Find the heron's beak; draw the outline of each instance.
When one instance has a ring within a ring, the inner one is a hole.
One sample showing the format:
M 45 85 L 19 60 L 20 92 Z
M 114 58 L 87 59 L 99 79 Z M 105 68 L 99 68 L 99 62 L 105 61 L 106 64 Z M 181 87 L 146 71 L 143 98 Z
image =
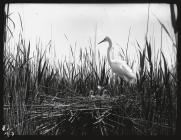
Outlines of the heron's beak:
M 100 44 L 106 40 L 102 40 L 102 41 L 97 44 Z

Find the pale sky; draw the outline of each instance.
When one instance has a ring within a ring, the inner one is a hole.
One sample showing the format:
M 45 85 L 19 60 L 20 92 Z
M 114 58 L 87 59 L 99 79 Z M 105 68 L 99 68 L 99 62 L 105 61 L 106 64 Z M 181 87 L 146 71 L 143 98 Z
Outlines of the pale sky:
M 66 55 L 67 58 L 70 54 L 70 48 L 69 50 L 70 43 L 74 47 L 76 42 L 76 51 L 75 51 L 77 58 L 79 55 L 79 48 L 87 47 L 90 45 L 89 41 L 91 38 L 92 45 L 95 37 L 96 25 L 97 27 L 97 43 L 102 40 L 105 36 L 109 36 L 112 40 L 115 53 L 118 52 L 120 46 L 124 49 L 125 49 L 128 37 L 129 30 L 131 26 L 130 32 L 129 51 L 129 56 L 132 60 L 136 58 L 135 51 L 136 39 L 142 47 L 144 44 L 144 39 L 146 31 L 147 18 L 148 14 L 148 4 L 10 4 L 10 12 L 14 13 L 10 17 L 15 23 L 16 26 L 14 30 L 11 23 L 9 24 L 14 34 L 14 38 L 10 41 L 13 45 L 17 41 L 21 26 L 19 17 L 18 13 L 21 15 L 23 27 L 23 36 L 26 40 L 26 43 L 31 42 L 31 50 L 35 50 L 35 47 L 39 39 L 40 39 L 42 43 L 42 47 L 46 46 L 51 39 L 52 39 L 56 54 L 57 60 L 63 60 Z M 150 4 L 149 25 L 148 38 L 155 39 L 155 53 L 160 47 L 161 41 L 161 27 L 157 20 L 156 20 L 155 16 L 165 25 L 171 35 L 173 35 L 173 30 L 171 25 L 170 16 L 170 8 L 168 4 Z M 171 60 L 173 61 L 175 59 L 175 55 L 171 40 L 163 30 L 163 39 L 162 48 L 167 60 L 169 65 L 171 65 Z M 105 43 L 98 46 L 97 44 L 97 48 L 100 52 L 101 56 L 106 56 L 107 44 Z M 50 57 L 56 60 L 51 55 Z M 67 36 L 68 40 L 66 39 L 65 35 Z M 54 54 L 52 51 L 52 55 Z M 121 46 L 116 45 L 118 44 Z

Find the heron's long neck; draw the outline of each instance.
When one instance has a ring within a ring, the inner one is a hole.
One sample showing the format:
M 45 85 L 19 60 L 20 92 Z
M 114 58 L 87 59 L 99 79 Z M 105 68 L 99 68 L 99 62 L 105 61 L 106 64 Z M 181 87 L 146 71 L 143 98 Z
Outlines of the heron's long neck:
M 107 58 L 108 56 L 107 60 L 108 58 L 108 62 L 111 66 L 111 64 L 110 51 L 111 51 L 112 43 L 113 42 L 109 41 L 109 46 L 107 52 Z

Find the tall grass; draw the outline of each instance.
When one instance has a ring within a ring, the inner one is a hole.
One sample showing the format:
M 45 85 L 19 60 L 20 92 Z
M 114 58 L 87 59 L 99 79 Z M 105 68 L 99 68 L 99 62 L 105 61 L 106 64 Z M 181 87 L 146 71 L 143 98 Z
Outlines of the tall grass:
M 99 62 L 99 66 L 95 60 L 95 51 L 90 40 L 89 48 L 81 49 L 79 57 L 81 64 L 78 68 L 74 62 L 71 64 L 66 60 L 53 67 L 46 56 L 47 52 L 46 48 L 43 52 L 38 42 L 36 48 L 36 55 L 32 58 L 30 58 L 31 41 L 26 47 L 26 40 L 20 35 L 16 47 L 17 49 L 15 54 L 8 49 L 7 39 L 4 40 L 4 83 L 4 94 L 3 98 L 4 108 L 4 119 L 5 125 L 9 125 L 13 132 L 17 135 L 35 134 L 62 135 L 70 134 L 71 135 L 88 135 L 90 134 L 101 135 L 172 135 L 175 133 L 176 113 L 176 73 L 171 72 L 168 67 L 165 57 L 161 50 L 161 59 L 157 59 L 153 61 L 153 44 L 145 37 L 145 46 L 143 50 L 139 49 L 139 71 L 137 74 L 137 84 L 131 85 L 119 78 L 114 82 L 111 81 L 111 70 L 105 66 L 107 62 L 105 58 L 101 59 L 98 52 Z M 103 92 L 108 92 L 112 95 L 108 100 L 90 100 L 89 97 L 90 92 L 102 95 Z M 171 16 L 176 41 L 173 41 L 173 46 L 177 45 L 177 37 L 176 20 L 174 14 L 172 4 L 171 6 Z M 171 38 L 165 26 L 158 20 L 161 26 Z M 70 49 L 72 56 L 75 60 L 75 55 L 72 49 L 72 45 L 70 45 Z M 130 62 L 127 55 L 128 45 L 125 54 L 127 62 Z M 7 33 L 9 29 L 5 29 L 5 38 L 7 38 Z M 142 48 L 138 41 L 136 48 Z M 94 45 L 96 45 L 96 36 L 94 39 Z M 7 11 L 7 20 L 10 18 Z M 102 86 L 101 91 L 97 86 Z M 56 109 L 61 106 L 61 109 Z M 149 67 L 145 66 L 147 63 Z M 129 35 L 128 42 L 129 44 Z

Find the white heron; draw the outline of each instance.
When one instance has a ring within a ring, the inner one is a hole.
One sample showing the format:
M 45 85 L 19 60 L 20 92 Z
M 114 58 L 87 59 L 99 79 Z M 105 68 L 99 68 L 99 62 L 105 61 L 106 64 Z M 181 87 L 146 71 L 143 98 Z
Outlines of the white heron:
M 133 71 L 127 64 L 126 62 L 120 59 L 119 61 L 117 60 L 111 60 L 110 56 L 110 52 L 112 47 L 112 42 L 110 38 L 109 37 L 105 37 L 102 41 L 97 44 L 99 44 L 104 42 L 108 42 L 109 44 L 109 46 L 107 50 L 107 56 L 108 62 L 113 72 L 114 73 L 115 73 L 128 82 L 132 83 L 136 81 L 136 75 Z

